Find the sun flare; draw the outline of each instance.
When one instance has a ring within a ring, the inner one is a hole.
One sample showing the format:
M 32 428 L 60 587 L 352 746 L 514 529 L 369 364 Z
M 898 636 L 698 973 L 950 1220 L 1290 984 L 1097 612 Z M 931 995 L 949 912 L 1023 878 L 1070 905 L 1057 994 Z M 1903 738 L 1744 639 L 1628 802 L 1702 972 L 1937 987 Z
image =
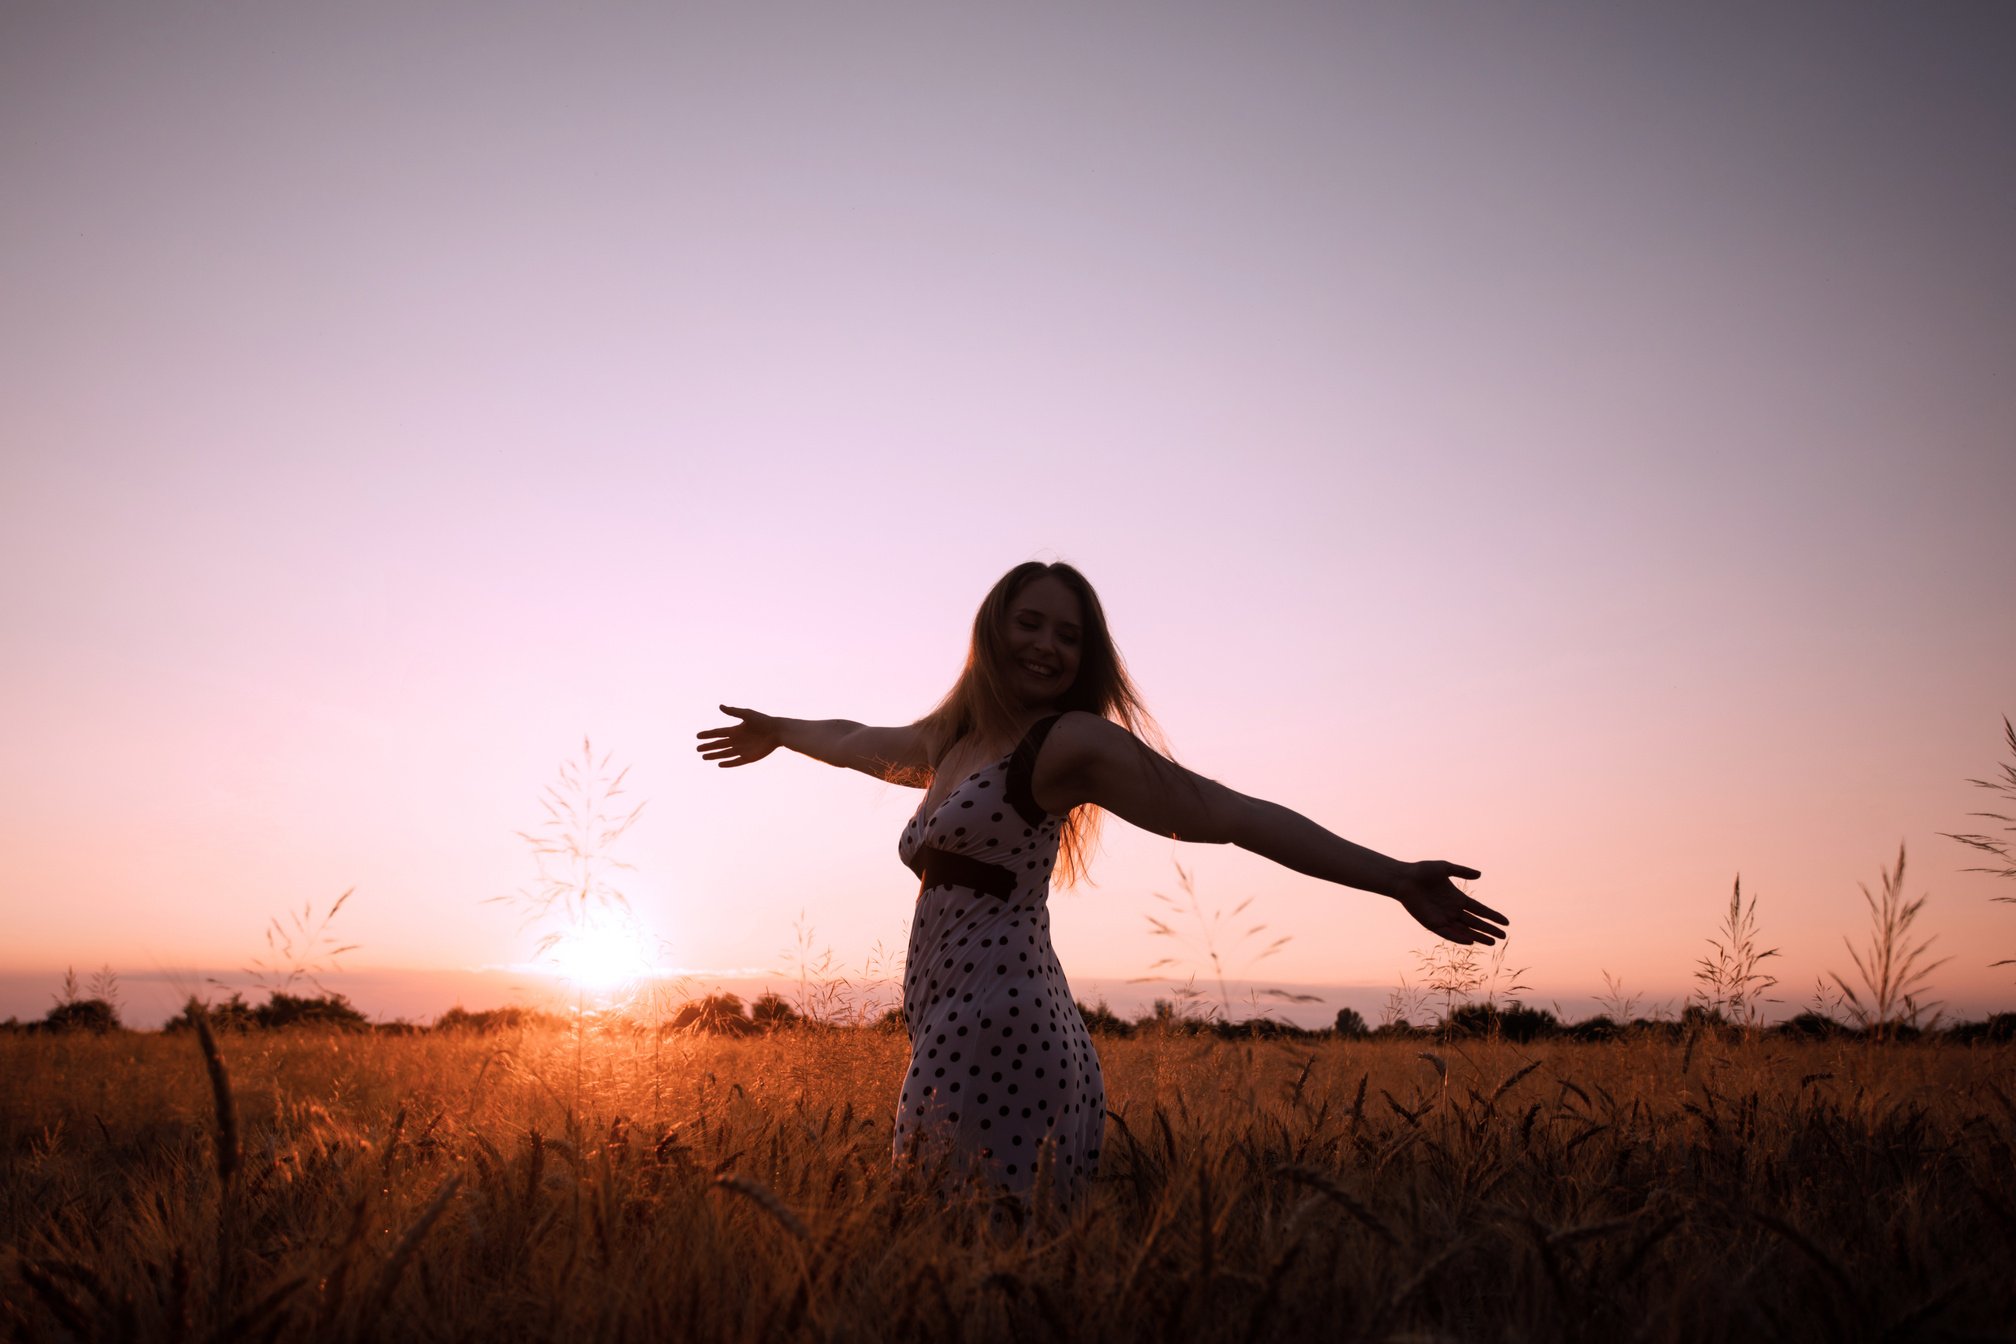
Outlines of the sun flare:
M 605 992 L 650 975 L 652 967 L 650 942 L 635 928 L 616 925 L 589 925 L 560 938 L 551 949 L 554 972 L 573 985 L 588 991 Z

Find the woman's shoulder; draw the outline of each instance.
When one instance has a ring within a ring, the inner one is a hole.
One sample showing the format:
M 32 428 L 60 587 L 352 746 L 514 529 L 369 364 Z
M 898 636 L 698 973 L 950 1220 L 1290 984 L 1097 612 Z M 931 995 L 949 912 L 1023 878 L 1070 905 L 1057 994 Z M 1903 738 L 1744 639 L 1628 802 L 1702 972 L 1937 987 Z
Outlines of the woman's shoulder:
M 1098 713 L 1072 709 L 1054 717 L 1033 767 L 1031 790 L 1046 811 L 1061 816 L 1085 800 L 1092 781 L 1109 775 L 1140 745 L 1130 730 Z
M 1084 710 L 1067 710 L 1053 718 L 1045 742 L 1045 756 L 1066 761 L 1078 760 L 1124 750 L 1139 741 L 1125 727 L 1097 713 Z

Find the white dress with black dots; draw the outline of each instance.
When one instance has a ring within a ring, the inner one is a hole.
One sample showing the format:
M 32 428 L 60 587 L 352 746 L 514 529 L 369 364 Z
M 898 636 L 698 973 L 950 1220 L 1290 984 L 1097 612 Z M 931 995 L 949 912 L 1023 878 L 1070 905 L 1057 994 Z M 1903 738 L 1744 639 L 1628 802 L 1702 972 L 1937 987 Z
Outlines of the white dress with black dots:
M 1036 756 L 1057 715 L 1035 724 L 1014 751 L 962 781 L 926 816 L 922 802 L 899 842 L 899 856 L 922 879 L 905 969 L 904 1006 L 912 1052 L 898 1110 L 894 1149 L 899 1158 L 920 1147 L 925 1160 L 948 1155 L 959 1173 L 979 1163 L 989 1178 L 1026 1197 L 1034 1186 L 1040 1153 L 1048 1149 L 1058 1199 L 1072 1203 L 1088 1189 L 1099 1159 L 1105 1122 L 1105 1098 L 1099 1062 L 1050 942 L 1047 899 L 1063 818 L 1044 813 L 1030 794 Z

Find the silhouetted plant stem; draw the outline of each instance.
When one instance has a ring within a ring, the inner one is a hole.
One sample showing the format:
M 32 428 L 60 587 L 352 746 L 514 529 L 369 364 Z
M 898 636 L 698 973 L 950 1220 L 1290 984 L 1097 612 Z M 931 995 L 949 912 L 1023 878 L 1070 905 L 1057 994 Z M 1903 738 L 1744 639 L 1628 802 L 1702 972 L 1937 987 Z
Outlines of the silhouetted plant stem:
M 1902 1026 L 1916 1027 L 1919 1016 L 1936 1008 L 1936 1003 L 1920 1004 L 1917 999 L 1933 971 L 1948 958 L 1921 965 L 1933 939 L 1913 942 L 1910 930 L 1928 897 L 1907 901 L 1902 897 L 1905 851 L 1901 843 L 1895 871 L 1883 870 L 1880 900 L 1865 884 L 1860 887 L 1871 912 L 1871 930 L 1867 955 L 1847 944 L 1864 986 L 1866 999 L 1837 972 L 1830 972 L 1846 997 L 1846 1008 L 1873 1039 L 1885 1039 Z
M 214 1150 L 219 1191 L 217 1241 L 217 1263 L 213 1317 L 223 1321 L 234 1293 L 236 1272 L 237 1173 L 239 1164 L 239 1141 L 236 1111 L 226 1066 L 205 1013 L 199 1012 L 196 1018 L 197 1037 L 211 1088 L 214 1110 Z

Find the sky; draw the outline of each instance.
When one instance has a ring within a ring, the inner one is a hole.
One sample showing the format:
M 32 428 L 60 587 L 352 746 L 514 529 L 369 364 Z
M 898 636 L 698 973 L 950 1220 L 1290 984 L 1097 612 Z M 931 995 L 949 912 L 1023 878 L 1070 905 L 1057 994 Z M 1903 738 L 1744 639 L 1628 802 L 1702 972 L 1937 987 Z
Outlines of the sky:
M 2016 17 L 1992 4 L 1090 4 L 7 5 L 0 21 L 0 687 L 0 1013 L 39 1014 L 66 965 L 190 985 L 264 957 L 267 921 L 351 895 L 331 926 L 370 1011 L 445 1009 L 477 968 L 526 964 L 541 931 L 522 919 L 542 794 L 587 738 L 644 810 L 615 847 L 616 879 L 663 966 L 721 978 L 787 966 L 799 923 L 846 968 L 902 946 L 915 885 L 894 851 L 917 794 L 797 757 L 721 772 L 692 752 L 722 702 L 798 717 L 908 723 L 949 688 L 986 588 L 1023 559 L 1069 560 L 1096 585 L 1127 663 L 1181 763 L 1389 854 L 1475 865 L 1536 1000 L 1585 1010 L 1609 973 L 1654 1002 L 1683 998 L 1740 873 L 1788 1015 L 1866 934 L 1864 895 L 1903 848 L 1949 1010 L 2010 1009 L 2016 890 L 1942 833 L 1975 829 L 2016 703 L 2016 252 Z M 1121 995 L 1160 958 L 1207 970 L 1203 945 L 1149 933 L 1185 867 L 1205 913 L 1252 902 L 1216 945 L 1234 975 L 1274 983 L 1392 986 L 1432 940 L 1385 899 L 1317 883 L 1234 848 L 1181 845 L 1111 823 L 1094 881 L 1052 897 L 1054 938 L 1076 988 Z

